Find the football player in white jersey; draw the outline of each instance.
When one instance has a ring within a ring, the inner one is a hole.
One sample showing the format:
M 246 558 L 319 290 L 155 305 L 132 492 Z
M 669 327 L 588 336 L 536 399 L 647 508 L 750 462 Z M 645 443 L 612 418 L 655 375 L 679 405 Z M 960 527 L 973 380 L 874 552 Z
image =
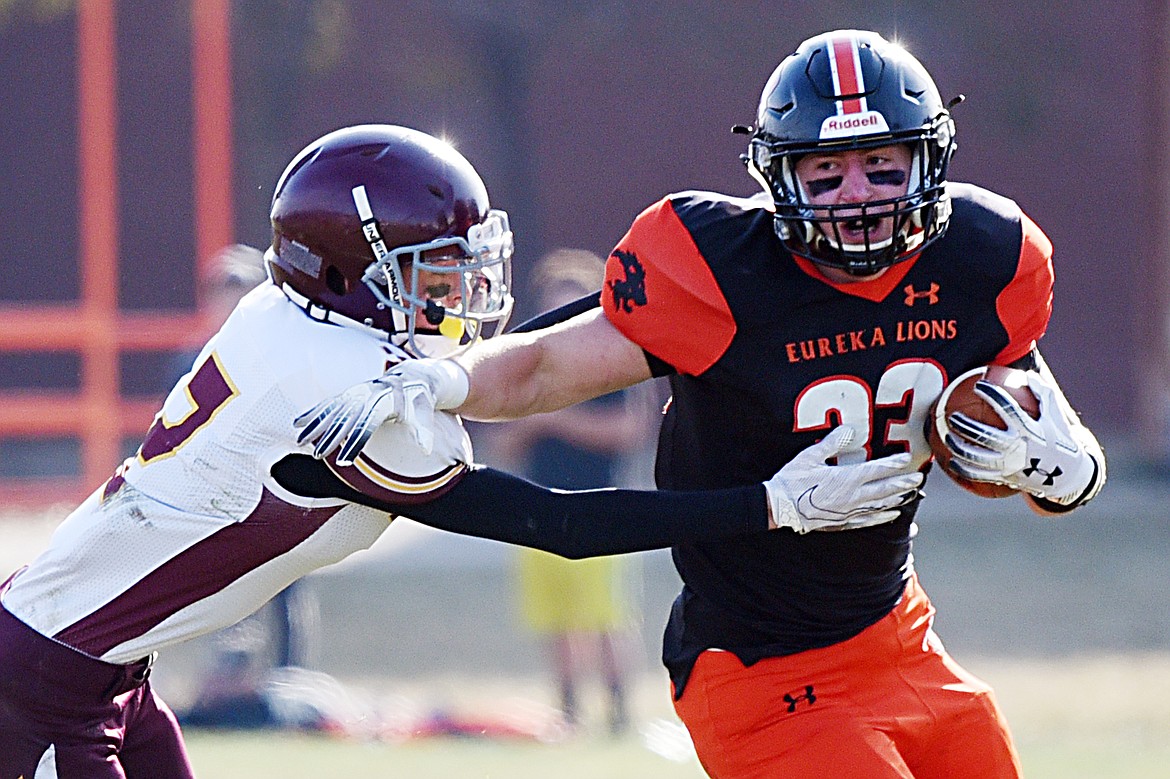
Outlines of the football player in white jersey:
M 490 208 L 485 186 L 469 162 L 449 145 L 424 133 L 392 125 L 362 125 L 327 133 L 296 156 L 276 184 L 271 212 L 274 240 L 266 256 L 269 278 L 244 298 L 167 398 L 138 451 L 60 525 L 44 552 L 0 585 L 0 777 L 87 779 L 193 776 L 175 717 L 150 687 L 149 672 L 157 650 L 238 622 L 299 577 L 370 546 L 400 513 L 444 529 L 533 546 L 576 558 L 665 547 L 683 540 L 755 532 L 782 525 L 798 530 L 845 529 L 887 521 L 921 480 L 896 475 L 904 463 L 891 459 L 831 469 L 848 477 L 847 491 L 868 490 L 869 510 L 858 515 L 800 514 L 786 497 L 801 474 L 791 469 L 765 485 L 698 493 L 599 491 L 561 494 L 474 464 L 469 440 L 457 417 L 440 413 L 424 438 L 402 425 L 385 425 L 353 460 L 319 459 L 294 421 L 308 408 L 325 408 L 308 426 L 333 422 L 323 401 L 414 356 L 447 354 L 500 328 L 511 310 L 510 267 L 513 244 L 506 213 Z M 804 468 L 815 473 L 848 442 L 838 439 L 812 452 Z

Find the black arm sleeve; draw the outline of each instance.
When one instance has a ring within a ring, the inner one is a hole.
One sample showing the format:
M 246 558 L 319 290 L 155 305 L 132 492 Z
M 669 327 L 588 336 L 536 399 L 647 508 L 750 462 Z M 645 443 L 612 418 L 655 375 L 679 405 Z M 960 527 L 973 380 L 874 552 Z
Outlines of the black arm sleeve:
M 589 293 L 577 299 L 552 310 L 536 316 L 510 329 L 509 332 L 528 332 L 557 324 L 586 311 L 601 305 L 600 300 L 601 291 Z M 653 377 L 658 378 L 671 375 L 677 372 L 674 367 L 643 349 L 644 355 Z
M 375 500 L 343 484 L 322 462 L 305 455 L 290 455 L 272 467 L 272 475 L 283 488 L 307 497 L 337 497 L 410 518 L 438 529 L 540 549 L 572 559 L 626 553 L 668 547 L 678 543 L 766 530 L 768 526 L 767 498 L 763 485 L 690 492 L 607 489 L 575 491 L 553 490 L 487 467 L 475 466 L 449 492 L 424 504 L 397 504 Z
M 551 326 L 567 320 L 581 313 L 600 306 L 600 291 L 589 293 L 559 307 L 538 315 L 523 322 L 508 330 L 508 332 L 529 332 Z
M 668 547 L 681 542 L 739 534 L 768 528 L 766 493 L 762 485 L 703 492 L 644 491 L 613 489 L 570 491 L 551 490 L 515 476 L 477 465 L 450 492 L 425 504 L 402 508 L 400 513 L 425 524 L 453 532 L 498 540 L 543 550 L 574 559 Z

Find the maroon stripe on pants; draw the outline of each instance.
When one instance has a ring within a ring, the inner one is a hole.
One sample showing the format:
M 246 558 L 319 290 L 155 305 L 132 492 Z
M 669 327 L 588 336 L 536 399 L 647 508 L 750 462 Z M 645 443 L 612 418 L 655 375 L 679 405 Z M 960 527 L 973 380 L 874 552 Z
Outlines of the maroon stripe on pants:
M 222 590 L 244 575 L 294 548 L 312 535 L 344 506 L 310 509 L 296 508 L 265 490 L 257 507 L 245 520 L 225 527 L 173 557 L 105 605 L 56 634 L 54 638 L 94 656 L 100 656 L 121 643 L 142 635 L 182 609 Z

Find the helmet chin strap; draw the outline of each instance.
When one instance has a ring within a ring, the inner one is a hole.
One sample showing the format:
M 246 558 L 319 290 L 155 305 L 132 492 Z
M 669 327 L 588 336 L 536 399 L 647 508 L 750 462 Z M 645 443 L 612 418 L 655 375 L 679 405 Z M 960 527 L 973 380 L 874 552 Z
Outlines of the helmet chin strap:
M 380 340 L 389 340 L 393 342 L 394 334 L 343 315 L 331 309 L 314 302 L 294 289 L 287 283 L 283 283 L 280 288 L 289 299 L 309 316 L 318 321 L 346 327 L 364 332 Z

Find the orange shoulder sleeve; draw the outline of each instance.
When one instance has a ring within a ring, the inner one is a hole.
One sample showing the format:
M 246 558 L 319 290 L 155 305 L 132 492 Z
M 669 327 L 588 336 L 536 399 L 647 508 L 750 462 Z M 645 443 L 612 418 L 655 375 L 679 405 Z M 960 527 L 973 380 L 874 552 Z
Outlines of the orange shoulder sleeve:
M 726 300 L 705 260 L 668 199 L 663 199 L 639 215 L 608 258 L 602 296 L 603 309 L 610 322 L 629 339 L 682 373 L 697 375 L 707 370 L 725 353 L 736 332 L 736 324 Z
M 1025 214 L 1020 213 L 1023 233 L 1020 255 L 1015 276 L 998 296 L 996 302 L 997 313 L 1009 336 L 1009 344 L 996 356 L 995 363 L 1008 364 L 1027 354 L 1047 329 L 1052 310 L 1054 274 L 1052 264 L 1053 245 L 1038 226 Z

